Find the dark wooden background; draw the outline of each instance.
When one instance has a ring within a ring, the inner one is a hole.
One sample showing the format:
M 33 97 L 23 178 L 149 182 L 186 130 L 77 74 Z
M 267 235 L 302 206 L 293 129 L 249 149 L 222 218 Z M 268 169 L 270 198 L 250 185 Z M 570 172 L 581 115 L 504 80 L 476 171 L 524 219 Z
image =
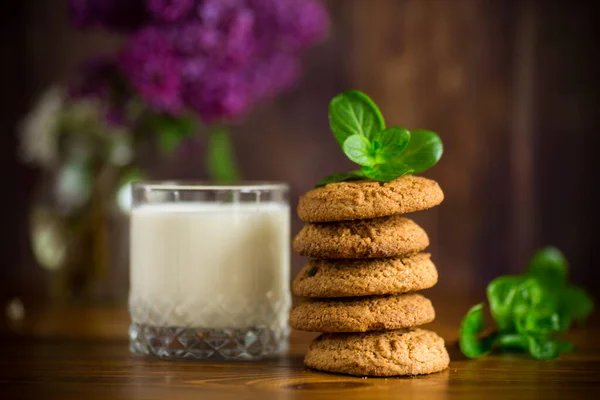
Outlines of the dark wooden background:
M 368 93 L 379 103 L 388 122 L 412 128 L 426 128 L 437 131 L 445 142 L 445 154 L 440 164 L 424 175 L 440 181 L 447 198 L 441 207 L 413 216 L 431 233 L 431 249 L 441 273 L 440 290 L 457 289 L 480 294 L 488 281 L 499 274 L 521 271 L 535 247 L 553 243 L 564 251 L 571 262 L 573 279 L 598 294 L 600 275 L 595 257 L 595 231 L 599 228 L 595 202 L 598 177 L 593 161 L 598 142 L 600 115 L 598 88 L 598 14 L 592 2 L 545 0 L 329 0 L 328 4 L 333 21 L 330 37 L 306 56 L 304 77 L 294 91 L 256 109 L 244 125 L 235 128 L 235 142 L 246 179 L 282 180 L 291 183 L 293 203 L 322 176 L 351 167 L 328 131 L 327 103 L 338 92 L 355 87 Z M 71 74 L 80 60 L 92 53 L 113 51 L 120 39 L 101 32 L 82 33 L 69 28 L 62 0 L 28 1 L 5 3 L 1 17 L 2 43 L 0 120 L 3 130 L 0 139 L 2 257 L 0 261 L 0 304 L 15 295 L 34 301 L 44 296 L 46 274 L 34 265 L 27 239 L 27 208 L 39 173 L 18 163 L 15 126 L 39 91 Z M 203 178 L 202 156 L 190 155 L 178 160 L 153 160 L 152 174 L 156 178 Z M 302 258 L 293 257 L 294 272 L 301 268 Z M 294 219 L 294 232 L 301 224 Z

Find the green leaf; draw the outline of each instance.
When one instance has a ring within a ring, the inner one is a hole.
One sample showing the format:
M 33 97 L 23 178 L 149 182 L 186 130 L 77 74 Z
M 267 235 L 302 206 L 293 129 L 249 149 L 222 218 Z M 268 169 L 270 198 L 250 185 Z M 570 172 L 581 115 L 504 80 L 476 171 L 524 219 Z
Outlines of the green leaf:
M 550 360 L 555 359 L 562 353 L 572 351 L 575 347 L 570 343 L 551 339 L 547 337 L 539 335 L 528 335 L 527 337 L 529 353 L 535 358 L 541 360 Z
M 495 339 L 494 346 L 499 348 L 506 349 L 523 351 L 528 350 L 528 341 L 526 336 L 521 334 L 507 333 L 509 334 L 498 334 Z
M 570 318 L 580 321 L 585 319 L 590 315 L 593 310 L 593 300 L 589 294 L 583 289 L 572 285 L 568 285 L 560 292 L 560 305 L 562 318 Z
M 538 278 L 545 284 L 556 286 L 564 285 L 567 281 L 568 271 L 568 262 L 560 251 L 554 247 L 547 247 L 537 251 L 532 258 L 529 264 L 527 273 Z
M 492 315 L 495 319 L 498 331 L 491 346 L 488 342 L 479 343 L 473 333 L 477 330 L 473 328 L 471 332 L 465 330 L 463 339 L 463 328 L 461 324 L 461 341 L 466 342 L 465 347 L 471 344 L 473 354 L 487 350 L 489 346 L 515 350 L 523 350 L 529 352 L 533 358 L 544 360 L 557 358 L 561 353 L 574 349 L 572 344 L 554 338 L 556 334 L 566 331 L 573 320 L 585 319 L 592 312 L 593 300 L 585 290 L 567 283 L 567 262 L 559 250 L 549 247 L 537 252 L 531 260 L 527 273 L 519 276 L 507 276 L 496 278 L 488 285 L 487 293 Z M 477 327 L 475 323 L 477 318 L 483 319 L 482 315 L 478 315 L 479 309 L 469 311 L 474 322 L 470 322 L 473 327 Z
M 483 312 L 483 304 L 482 303 L 472 307 L 463 319 L 460 326 L 459 342 L 459 346 L 463 354 L 470 358 L 477 358 L 485 355 L 491 352 L 494 340 L 493 336 L 481 339 L 477 336 L 485 329 L 485 322 Z
M 515 324 L 513 316 L 513 304 L 518 291 L 518 287 L 525 279 L 519 276 L 505 276 L 494 279 L 487 287 L 487 295 L 490 306 L 490 311 L 496 322 L 500 331 L 513 330 Z
M 368 96 L 361 92 L 357 91 L 347 91 L 333 98 L 329 106 L 329 116 L 330 126 L 333 133 L 340 146 L 343 148 L 344 143 L 348 137 L 357 134 L 371 140 L 374 135 L 385 128 L 385 123 L 380 111 L 373 101 Z
M 356 180 L 365 179 L 365 175 L 362 171 L 358 170 L 358 171 L 347 172 L 334 174 L 327 177 L 323 179 L 316 185 L 317 187 L 326 185 L 326 184 L 339 182 Z
M 402 151 L 406 148 L 411 138 L 411 135 L 409 131 L 400 127 L 391 127 L 375 134 L 373 140 L 373 147 L 377 164 L 381 164 L 390 162 L 399 156 Z
M 538 307 L 531 307 L 526 314 L 522 315 L 517 324 L 517 331 L 527 333 L 534 333 L 544 335 L 550 335 L 561 331 L 560 315 L 549 307 Z
M 366 137 L 358 134 L 354 134 L 346 139 L 343 144 L 343 149 L 348 158 L 352 161 L 362 166 L 372 166 L 376 163 L 374 151 L 370 142 Z
M 196 131 L 196 124 L 194 119 L 186 117 L 174 117 L 160 114 L 149 117 L 149 125 L 158 133 L 159 143 L 159 147 L 164 154 L 171 155 L 179 146 L 182 140 L 191 135 Z
M 544 335 L 534 334 L 499 334 L 494 341 L 494 347 L 500 348 L 508 350 L 527 351 L 533 357 L 540 360 L 549 360 L 557 358 L 561 353 L 571 351 L 575 348 L 571 343 L 550 338 Z
M 366 177 L 374 180 L 383 182 L 387 182 L 408 174 L 414 172 L 411 167 L 405 164 L 399 163 L 389 163 L 385 164 L 379 164 L 372 167 L 363 166 L 362 171 Z
M 423 130 L 412 130 L 410 133 L 410 141 L 402 153 L 398 157 L 398 162 L 410 166 L 414 173 L 419 173 L 430 168 L 439 161 L 443 153 L 443 144 L 439 136 L 434 132 Z
M 226 129 L 219 127 L 210 129 L 207 152 L 206 163 L 209 174 L 212 180 L 221 183 L 233 182 L 239 180 L 240 176 L 237 166 L 233 146 L 231 142 L 229 134 Z

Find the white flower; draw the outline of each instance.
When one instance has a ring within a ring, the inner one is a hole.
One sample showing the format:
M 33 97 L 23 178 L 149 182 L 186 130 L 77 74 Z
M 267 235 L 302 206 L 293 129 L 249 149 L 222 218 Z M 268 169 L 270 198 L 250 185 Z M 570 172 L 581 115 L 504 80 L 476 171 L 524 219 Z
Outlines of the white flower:
M 48 167 L 53 165 L 57 160 L 58 153 L 57 132 L 57 127 L 58 115 L 64 103 L 64 92 L 62 88 L 57 86 L 53 86 L 41 95 L 35 106 L 24 119 L 19 126 L 20 142 L 20 157 L 26 162 L 43 167 Z
M 36 259 L 43 268 L 50 270 L 57 270 L 62 267 L 67 255 L 67 242 L 63 226 L 60 219 L 53 213 L 47 209 L 41 207 L 33 209 L 31 223 L 32 249 Z
M 80 207 L 90 198 L 91 192 L 91 185 L 89 173 L 83 164 L 73 161 L 62 166 L 57 175 L 54 190 L 54 194 L 57 201 L 62 210 L 67 212 Z

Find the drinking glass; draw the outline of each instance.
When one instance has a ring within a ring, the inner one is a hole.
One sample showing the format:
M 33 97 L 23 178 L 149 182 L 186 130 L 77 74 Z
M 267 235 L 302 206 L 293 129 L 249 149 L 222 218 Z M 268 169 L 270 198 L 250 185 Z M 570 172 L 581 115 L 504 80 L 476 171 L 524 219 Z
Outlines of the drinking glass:
M 194 358 L 257 359 L 281 352 L 286 348 L 289 334 L 288 315 L 291 302 L 289 287 L 290 261 L 290 211 L 287 197 L 288 185 L 276 182 L 245 182 L 233 185 L 175 182 L 142 182 L 133 184 L 130 236 L 130 282 L 129 308 L 131 319 L 129 332 L 131 352 L 156 355 L 165 358 Z

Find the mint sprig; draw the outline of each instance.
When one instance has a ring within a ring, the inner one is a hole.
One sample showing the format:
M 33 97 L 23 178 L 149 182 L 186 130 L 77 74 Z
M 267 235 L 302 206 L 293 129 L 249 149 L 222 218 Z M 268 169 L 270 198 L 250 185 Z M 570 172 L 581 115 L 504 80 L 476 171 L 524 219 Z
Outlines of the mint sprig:
M 385 129 L 385 123 L 382 115 L 380 111 L 373 101 L 365 94 L 359 91 L 347 91 L 333 98 L 329 107 L 329 116 L 330 126 L 333 133 L 340 146 L 343 147 L 345 140 L 351 136 L 356 134 L 371 139 L 378 132 Z
M 573 321 L 583 321 L 593 310 L 593 302 L 590 296 L 582 289 L 567 282 L 568 263 L 560 251 L 552 246 L 538 251 L 533 257 L 525 274 L 514 276 L 503 276 L 495 279 L 488 285 L 487 294 L 491 313 L 496 323 L 496 331 L 485 337 L 479 336 L 485 327 L 483 304 L 479 304 L 471 308 L 463 319 L 460 328 L 459 343 L 461 350 L 467 357 L 476 358 L 486 355 L 495 349 L 527 352 L 536 359 L 555 359 L 562 353 L 573 350 L 573 344 L 558 339 L 557 336 L 567 331 Z
M 431 131 L 419 130 L 410 131 L 401 127 L 392 127 L 386 128 L 383 116 L 375 103 L 365 94 L 359 91 L 347 91 L 336 96 L 331 102 L 329 108 L 329 116 L 330 126 L 335 138 L 348 158 L 362 168 L 358 170 L 332 175 L 320 181 L 317 186 L 321 186 L 330 183 L 368 178 L 379 181 L 390 181 L 404 175 L 422 172 L 436 164 L 442 156 L 443 150 L 443 144 L 438 135 Z

